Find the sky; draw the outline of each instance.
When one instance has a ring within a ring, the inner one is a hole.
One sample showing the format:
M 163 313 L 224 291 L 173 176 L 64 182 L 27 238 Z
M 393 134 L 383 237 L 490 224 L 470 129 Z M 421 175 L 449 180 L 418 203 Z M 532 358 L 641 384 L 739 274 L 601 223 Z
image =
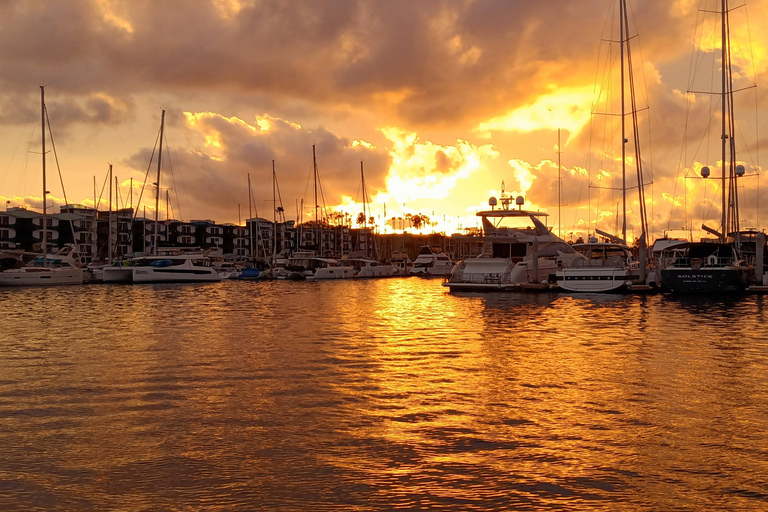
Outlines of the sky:
M 72 202 L 107 209 L 105 181 L 110 163 L 119 183 L 119 206 L 141 204 L 140 211 L 154 217 L 155 148 L 163 109 L 165 116 L 161 196 L 160 217 L 239 223 L 252 215 L 273 218 L 272 162 L 287 218 L 310 220 L 314 217 L 313 145 L 322 189 L 320 205 L 355 216 L 362 210 L 361 161 L 372 214 L 379 230 L 390 231 L 406 213 L 427 215 L 432 222 L 423 231 L 456 232 L 479 225 L 476 213 L 501 194 L 524 197 L 526 209 L 548 212 L 547 224 L 567 240 L 600 230 L 620 234 L 623 221 L 621 181 L 618 0 L 386 0 L 5 0 L 0 3 L 0 199 L 8 206 L 41 207 L 40 86 L 45 85 L 46 105 L 56 151 L 47 155 L 49 206 Z M 720 97 L 720 42 L 715 0 L 628 0 L 629 34 L 644 187 L 651 239 L 667 234 L 701 236 L 701 223 L 720 229 Z M 761 178 L 767 101 L 764 85 L 768 67 L 768 0 L 732 1 L 730 18 L 737 157 L 747 170 L 739 185 L 742 226 L 763 229 L 768 217 L 759 204 L 768 180 Z M 627 236 L 630 241 L 641 233 L 632 116 L 627 116 Z M 700 168 L 707 165 L 714 179 L 700 179 Z M 632 110 L 628 76 L 625 112 Z M 254 196 L 249 207 L 248 176 Z

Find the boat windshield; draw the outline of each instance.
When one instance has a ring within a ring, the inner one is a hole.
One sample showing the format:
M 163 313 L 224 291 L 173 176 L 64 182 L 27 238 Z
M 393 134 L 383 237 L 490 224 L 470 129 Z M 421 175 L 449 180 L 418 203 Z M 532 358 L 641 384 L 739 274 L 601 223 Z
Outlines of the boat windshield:
M 489 219 L 495 228 L 500 229 L 531 230 L 531 231 L 535 230 L 535 225 L 532 218 L 526 215 L 527 216 L 520 216 L 490 217 Z

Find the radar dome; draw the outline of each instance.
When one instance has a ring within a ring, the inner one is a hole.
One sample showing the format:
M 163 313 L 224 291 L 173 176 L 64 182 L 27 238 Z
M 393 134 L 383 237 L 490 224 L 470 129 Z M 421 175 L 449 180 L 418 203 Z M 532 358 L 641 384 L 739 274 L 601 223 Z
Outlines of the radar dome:
M 704 178 L 708 178 L 710 175 L 710 168 L 706 166 L 701 169 L 701 176 Z
M 737 177 L 741 177 L 744 176 L 745 172 L 745 167 L 742 165 L 737 165 L 736 168 L 736 175 Z

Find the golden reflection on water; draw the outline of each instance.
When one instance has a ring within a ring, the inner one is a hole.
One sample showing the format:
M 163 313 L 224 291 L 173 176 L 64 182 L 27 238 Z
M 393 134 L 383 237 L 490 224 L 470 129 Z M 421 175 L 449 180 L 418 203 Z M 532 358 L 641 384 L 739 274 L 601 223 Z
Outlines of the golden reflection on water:
M 231 282 L 198 286 L 103 286 L 45 290 L 0 290 L 3 329 L 0 333 L 0 443 L 8 448 L 0 458 L 0 510 L 27 510 L 38 507 L 85 510 L 155 508 L 225 510 L 416 509 L 490 510 L 552 508 L 569 510 L 760 508 L 765 505 L 765 452 L 768 345 L 763 335 L 766 310 L 759 296 L 728 303 L 648 297 L 523 294 L 451 295 L 431 279 L 391 279 L 329 283 Z

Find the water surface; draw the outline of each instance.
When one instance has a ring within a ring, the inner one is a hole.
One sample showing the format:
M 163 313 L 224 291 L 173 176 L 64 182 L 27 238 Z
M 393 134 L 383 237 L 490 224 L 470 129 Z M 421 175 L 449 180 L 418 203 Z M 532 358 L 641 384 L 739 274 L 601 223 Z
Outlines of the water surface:
M 768 510 L 768 342 L 765 335 L 767 298 L 756 296 L 718 301 L 660 296 L 517 294 L 448 294 L 437 281 L 413 278 L 312 283 L 276 282 L 228 282 L 200 285 L 94 286 L 0 290 L 0 510 L 565 510 Z

